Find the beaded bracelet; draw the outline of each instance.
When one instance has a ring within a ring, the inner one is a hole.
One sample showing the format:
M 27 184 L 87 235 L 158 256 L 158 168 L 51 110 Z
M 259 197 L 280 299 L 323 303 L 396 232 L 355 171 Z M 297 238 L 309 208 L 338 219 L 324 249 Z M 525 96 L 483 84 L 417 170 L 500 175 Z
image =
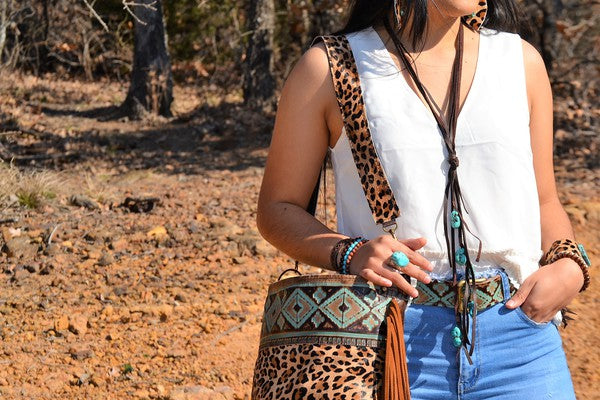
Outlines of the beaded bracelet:
M 345 252 L 341 267 L 341 273 L 344 274 L 348 274 L 348 266 L 350 262 L 351 259 L 355 253 L 357 249 L 365 243 L 366 243 L 366 239 L 360 237 L 355 239 Z
M 343 256 L 348 248 L 356 238 L 345 238 L 336 243 L 331 252 L 330 257 L 330 263 L 334 270 L 341 273 L 341 264 Z
M 587 268 L 592 265 L 582 245 L 575 242 L 570 239 L 563 239 L 561 240 L 557 240 L 553 242 L 550 248 L 544 255 L 541 260 L 541 265 L 546 265 L 554 262 L 562 258 L 569 258 L 575 261 L 579 265 L 584 277 L 584 282 L 580 292 L 586 290 L 590 283 L 590 276 Z
M 368 242 L 368 240 L 366 239 L 361 239 L 361 241 L 356 244 L 352 250 L 351 250 L 346 259 L 346 263 L 345 264 L 346 270 L 350 267 L 350 263 L 352 260 L 352 258 L 358 249 L 359 247 Z M 349 271 L 346 271 L 346 273 L 349 273 Z

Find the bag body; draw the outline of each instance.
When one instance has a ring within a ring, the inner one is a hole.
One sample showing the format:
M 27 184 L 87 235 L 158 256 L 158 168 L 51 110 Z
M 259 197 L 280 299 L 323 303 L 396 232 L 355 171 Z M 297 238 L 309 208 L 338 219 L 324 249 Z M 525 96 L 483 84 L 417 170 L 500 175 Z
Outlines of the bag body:
M 319 275 L 304 275 L 280 280 L 270 286 L 265 303 L 259 350 L 254 372 L 252 399 L 302 399 L 306 398 L 337 399 L 343 393 L 347 399 L 383 399 L 387 335 L 387 329 L 392 302 L 398 305 L 403 314 L 406 297 L 399 289 L 376 286 L 358 276 L 334 274 Z

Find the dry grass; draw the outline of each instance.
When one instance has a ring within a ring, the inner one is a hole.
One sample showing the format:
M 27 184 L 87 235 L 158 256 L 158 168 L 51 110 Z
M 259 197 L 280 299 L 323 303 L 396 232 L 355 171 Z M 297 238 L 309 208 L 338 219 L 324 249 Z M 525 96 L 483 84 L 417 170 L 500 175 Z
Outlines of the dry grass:
M 64 180 L 60 176 L 59 174 L 47 171 L 23 171 L 10 164 L 4 162 L 0 162 L 0 207 L 5 208 L 15 205 L 33 209 L 38 208 L 47 201 L 56 198 L 60 191 Z

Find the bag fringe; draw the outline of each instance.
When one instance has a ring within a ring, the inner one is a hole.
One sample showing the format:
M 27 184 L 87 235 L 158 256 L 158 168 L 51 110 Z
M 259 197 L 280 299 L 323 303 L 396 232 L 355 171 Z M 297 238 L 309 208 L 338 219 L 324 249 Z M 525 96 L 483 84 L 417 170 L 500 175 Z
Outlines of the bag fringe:
M 383 400 L 410 400 L 410 390 L 408 378 L 408 370 L 404 337 L 404 327 L 403 325 L 404 311 L 396 299 L 392 299 L 386 318 L 387 331 L 384 374 L 383 393 Z

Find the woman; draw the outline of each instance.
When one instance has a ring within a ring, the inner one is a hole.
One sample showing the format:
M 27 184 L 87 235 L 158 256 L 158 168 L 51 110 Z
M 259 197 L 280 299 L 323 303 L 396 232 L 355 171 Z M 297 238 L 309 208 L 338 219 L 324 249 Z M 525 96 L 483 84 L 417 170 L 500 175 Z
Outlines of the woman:
M 404 318 L 411 394 L 414 399 L 472 399 L 575 398 L 557 326 L 563 309 L 588 282 L 581 259 L 561 253 L 541 269 L 537 262 L 544 253 L 558 254 L 554 241 L 574 238 L 571 224 L 559 201 L 553 173 L 552 144 L 552 95 L 542 58 L 532 46 L 512 33 L 519 24 L 513 0 L 424 0 L 386 1 L 356 0 L 347 25 L 342 31 L 354 59 L 371 142 L 357 145 L 350 131 L 353 125 L 342 112 L 331 49 L 326 42 L 316 44 L 304 54 L 291 73 L 283 89 L 258 204 L 257 224 L 262 235 L 273 245 L 301 262 L 363 277 L 379 286 L 396 286 L 414 299 Z M 338 232 L 330 230 L 306 211 L 323 159 L 329 150 L 335 171 Z M 477 292 L 477 327 L 473 323 L 473 297 L 456 313 L 453 304 L 444 304 L 442 291 L 456 287 L 454 282 L 474 288 L 481 281 L 487 291 Z M 376 217 L 377 196 L 369 197 L 369 183 L 375 180 L 391 190 L 376 189 L 370 193 L 388 193 L 392 206 L 377 215 L 392 215 L 386 222 Z M 362 171 L 358 153 L 372 144 L 372 164 L 383 168 L 380 174 Z M 498 295 L 488 292 L 499 283 Z

